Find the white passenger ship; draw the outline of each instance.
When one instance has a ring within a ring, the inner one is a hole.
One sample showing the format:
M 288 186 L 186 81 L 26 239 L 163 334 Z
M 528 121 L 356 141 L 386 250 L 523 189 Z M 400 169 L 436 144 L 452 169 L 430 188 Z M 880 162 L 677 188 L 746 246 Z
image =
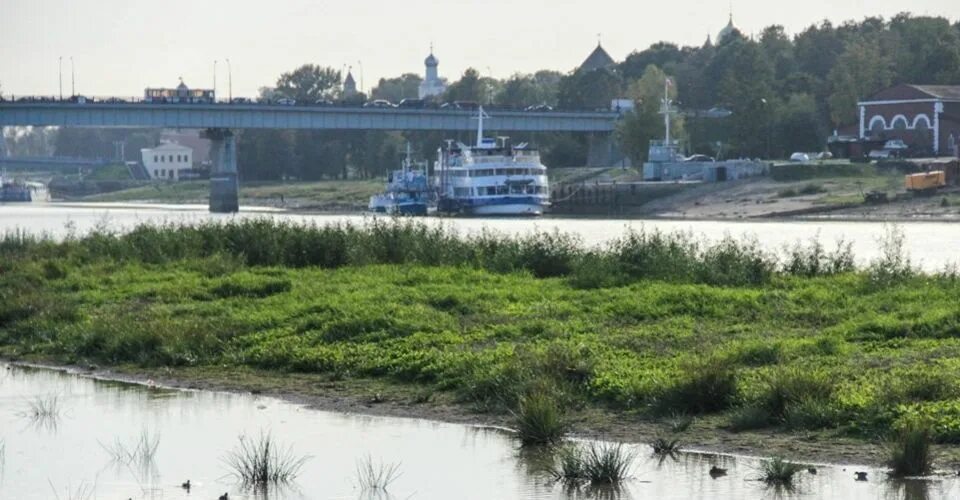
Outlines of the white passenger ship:
M 435 175 L 439 196 L 438 211 L 471 215 L 526 216 L 541 216 L 549 205 L 549 189 L 546 166 L 540 163 L 539 152 L 524 143 L 514 146 L 509 144 L 508 138 L 489 139 L 483 137 L 483 121 L 486 117 L 481 106 L 478 118 L 477 142 L 475 146 L 449 142 L 446 150 L 441 150 Z

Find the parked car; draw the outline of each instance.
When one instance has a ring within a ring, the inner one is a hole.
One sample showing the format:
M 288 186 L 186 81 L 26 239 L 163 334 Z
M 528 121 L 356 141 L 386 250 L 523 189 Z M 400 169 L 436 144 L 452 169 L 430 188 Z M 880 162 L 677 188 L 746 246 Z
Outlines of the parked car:
M 808 154 L 800 152 L 794 152 L 790 157 L 790 161 L 795 162 L 809 162 L 810 158 Z
M 553 107 L 545 104 L 541 104 L 537 105 L 528 106 L 524 111 L 533 112 L 548 112 L 553 111 Z
M 714 162 L 715 160 L 714 158 L 707 155 L 701 154 L 695 154 L 688 157 L 683 160 L 685 162 Z
M 401 100 L 397 107 L 401 108 L 420 109 L 425 108 L 425 101 L 422 99 L 417 99 L 410 98 Z
M 392 108 L 397 107 L 389 101 L 384 99 L 379 99 L 367 102 L 362 107 L 379 108 Z

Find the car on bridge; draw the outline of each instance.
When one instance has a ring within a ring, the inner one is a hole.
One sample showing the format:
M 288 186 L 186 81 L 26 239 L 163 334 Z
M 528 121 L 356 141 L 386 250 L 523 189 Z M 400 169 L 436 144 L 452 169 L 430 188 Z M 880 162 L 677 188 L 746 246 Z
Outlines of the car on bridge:
M 378 100 L 371 101 L 364 104 L 363 107 L 380 108 L 394 108 L 397 106 L 387 100 L 383 99 L 376 99 Z
M 245 97 L 237 97 L 230 100 L 231 105 L 232 104 L 251 104 L 254 102 L 250 99 Z
M 418 99 L 408 98 L 400 101 L 398 105 L 399 108 L 422 109 L 424 108 L 426 103 L 423 99 Z
M 553 111 L 554 108 L 546 104 L 541 104 L 537 105 L 529 106 L 523 110 L 525 111 L 532 112 L 548 112 Z
M 275 104 L 287 106 L 295 106 L 297 101 L 295 99 L 287 98 L 279 98 L 272 102 Z

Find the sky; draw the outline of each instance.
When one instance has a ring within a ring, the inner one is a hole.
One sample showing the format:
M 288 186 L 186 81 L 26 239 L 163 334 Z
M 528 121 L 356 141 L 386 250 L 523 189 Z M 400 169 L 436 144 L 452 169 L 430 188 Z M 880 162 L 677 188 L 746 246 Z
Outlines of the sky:
M 960 12 L 954 0 L 806 0 L 802 2 L 755 0 L 675 0 L 655 3 L 632 0 L 553 1 L 507 0 L 407 0 L 403 2 L 340 0 L 274 0 L 263 2 L 240 0 L 0 0 L 0 89 L 6 95 L 57 95 L 59 91 L 59 60 L 62 56 L 63 95 L 70 95 L 72 56 L 76 93 L 89 96 L 141 96 L 145 87 L 174 87 L 181 76 L 189 87 L 212 88 L 215 74 L 218 96 L 228 95 L 228 76 L 232 78 L 232 96 L 254 96 L 260 87 L 273 85 L 280 74 L 307 62 L 341 69 L 352 66 L 355 76 L 368 91 L 381 78 L 408 72 L 423 73 L 423 62 L 433 42 L 441 76 L 454 80 L 468 67 L 498 78 L 545 68 L 567 72 L 581 63 L 599 40 L 617 61 L 662 39 L 683 45 L 699 45 L 726 25 L 732 7 L 734 23 L 744 34 L 759 33 L 766 25 L 781 24 L 792 35 L 826 18 L 835 23 L 879 15 L 889 18 L 905 9 L 915 15 L 942 15 L 956 21 Z

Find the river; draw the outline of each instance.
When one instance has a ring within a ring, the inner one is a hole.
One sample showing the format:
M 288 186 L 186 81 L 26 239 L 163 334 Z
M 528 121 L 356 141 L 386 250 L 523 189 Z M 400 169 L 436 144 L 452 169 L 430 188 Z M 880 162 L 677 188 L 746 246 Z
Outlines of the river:
M 912 499 L 957 498 L 960 482 L 954 475 L 900 482 L 887 480 L 883 471 L 855 466 L 817 466 L 816 474 L 800 472 L 794 492 L 778 491 L 757 480 L 760 463 L 755 459 L 684 452 L 660 462 L 646 445 L 627 445 L 636 456 L 624 487 L 616 491 L 583 487 L 571 490 L 553 481 L 533 465 L 543 458 L 519 453 L 516 441 L 506 432 L 425 420 L 341 414 L 319 411 L 267 397 L 244 394 L 169 389 L 95 379 L 80 374 L 0 364 L 0 499 L 213 499 L 228 491 L 230 499 L 272 499 L 276 500 L 370 498 L 385 499 L 678 499 L 759 499 L 773 496 L 827 499 Z M 285 486 L 256 494 L 242 488 L 223 460 L 243 436 L 256 437 L 265 432 L 290 447 L 296 456 L 308 456 L 297 479 Z M 357 484 L 357 466 L 369 457 L 378 462 L 398 464 L 400 475 L 385 492 L 364 491 Z M 129 447 L 144 431 L 157 438 L 156 454 L 149 461 L 117 462 L 107 450 L 118 443 Z M 54 416 L 33 419 L 30 414 L 30 402 L 57 396 L 59 408 Z M 714 466 L 727 469 L 727 474 L 713 478 L 708 471 Z M 855 481 L 853 471 L 868 471 L 868 481 Z M 188 478 L 193 486 L 189 492 L 180 487 Z
M 629 228 L 671 232 L 682 231 L 710 241 L 715 241 L 729 235 L 736 238 L 754 238 L 767 250 L 781 252 L 787 246 L 817 238 L 830 249 L 840 240 L 850 243 L 858 264 L 865 265 L 880 255 L 881 249 L 879 242 L 891 228 L 888 223 L 867 221 L 721 221 L 557 218 L 545 217 L 538 219 L 491 219 L 471 218 L 443 219 L 429 218 L 424 220 L 432 224 L 444 224 L 456 231 L 467 233 L 491 230 L 514 235 L 537 231 L 561 231 L 578 235 L 587 244 L 600 244 L 620 236 Z M 128 229 L 138 224 L 172 222 L 193 223 L 211 220 L 228 220 L 235 217 L 267 217 L 298 222 L 328 223 L 347 222 L 362 224 L 371 217 L 360 215 L 328 215 L 300 214 L 271 210 L 243 210 L 236 215 L 210 214 L 205 206 L 188 205 L 73 204 L 0 204 L 0 231 L 22 230 L 32 233 L 63 237 L 71 232 L 82 234 L 96 227 L 104 227 L 114 230 Z M 951 264 L 957 264 L 960 245 L 960 223 L 944 222 L 908 222 L 895 225 L 904 236 L 904 248 L 915 264 L 927 271 L 938 271 Z

